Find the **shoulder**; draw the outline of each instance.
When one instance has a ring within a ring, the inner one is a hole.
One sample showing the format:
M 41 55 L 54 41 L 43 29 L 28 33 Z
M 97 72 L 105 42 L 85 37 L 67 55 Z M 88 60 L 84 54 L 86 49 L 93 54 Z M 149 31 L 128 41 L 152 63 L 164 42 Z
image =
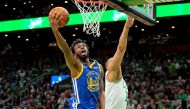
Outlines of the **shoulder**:
M 102 77 L 104 77 L 104 71 L 102 65 L 98 63 L 98 67 L 99 66 Z
M 104 74 L 103 66 L 97 61 L 98 60 L 93 59 L 91 59 L 94 64 L 97 64 L 100 70 L 101 74 L 105 75 Z

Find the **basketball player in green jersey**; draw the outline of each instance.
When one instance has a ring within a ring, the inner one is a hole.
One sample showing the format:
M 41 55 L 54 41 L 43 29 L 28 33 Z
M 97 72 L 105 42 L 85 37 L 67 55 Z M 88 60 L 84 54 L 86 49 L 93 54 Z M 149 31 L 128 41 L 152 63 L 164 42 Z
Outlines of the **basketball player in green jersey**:
M 106 63 L 106 68 L 107 70 L 105 78 L 105 109 L 126 109 L 127 105 L 128 97 L 128 91 L 126 83 L 123 78 L 122 76 L 121 63 L 126 50 L 127 43 L 128 39 L 128 36 L 129 28 L 133 25 L 134 19 L 131 17 L 129 15 L 124 26 L 124 28 L 119 40 L 119 45 L 118 43 L 117 49 L 113 57 L 108 59 L 108 60 Z

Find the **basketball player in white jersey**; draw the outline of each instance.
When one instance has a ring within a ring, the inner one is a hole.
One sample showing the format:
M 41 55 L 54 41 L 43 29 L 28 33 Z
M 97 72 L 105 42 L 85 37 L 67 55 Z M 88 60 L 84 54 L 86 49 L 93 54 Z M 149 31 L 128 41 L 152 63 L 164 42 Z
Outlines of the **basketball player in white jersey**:
M 127 105 L 128 97 L 128 91 L 126 83 L 123 78 L 122 76 L 121 63 L 126 50 L 127 43 L 128 39 L 128 35 L 129 29 L 133 24 L 134 20 L 132 17 L 128 16 L 128 17 L 125 24 L 121 35 L 119 41 L 119 45 L 118 43 L 117 49 L 113 57 L 108 59 L 106 63 L 106 68 L 107 70 L 105 78 L 105 109 L 126 109 Z

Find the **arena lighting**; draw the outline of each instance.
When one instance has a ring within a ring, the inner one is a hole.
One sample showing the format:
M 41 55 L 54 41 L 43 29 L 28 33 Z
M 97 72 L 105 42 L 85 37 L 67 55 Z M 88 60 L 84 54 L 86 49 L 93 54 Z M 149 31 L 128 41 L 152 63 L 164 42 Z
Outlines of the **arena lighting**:
M 35 29 L 42 28 L 48 28 L 49 26 L 49 22 L 48 17 L 40 17 L 36 18 L 22 19 L 17 20 L 1 21 L 0 24 L 0 32 L 5 32 L 21 30 Z M 177 4 L 159 5 L 157 6 L 157 10 L 156 14 L 157 18 L 173 16 L 175 16 L 190 15 L 190 3 L 180 3 L 182 4 Z M 109 22 L 126 20 L 127 16 L 126 14 L 119 12 L 116 10 L 107 10 L 103 15 L 101 21 L 102 22 Z M 67 25 L 68 26 L 74 25 L 83 24 L 82 17 L 80 13 L 76 13 L 74 14 L 70 14 L 70 19 Z

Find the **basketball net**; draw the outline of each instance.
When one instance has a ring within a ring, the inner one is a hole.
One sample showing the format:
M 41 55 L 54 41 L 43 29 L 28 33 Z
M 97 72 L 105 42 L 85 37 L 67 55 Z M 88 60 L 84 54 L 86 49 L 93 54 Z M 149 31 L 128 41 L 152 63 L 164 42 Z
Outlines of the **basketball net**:
M 76 0 L 72 0 L 78 8 L 82 16 L 84 24 L 83 27 L 83 32 L 85 32 L 90 35 L 91 34 L 95 37 L 100 37 L 100 22 L 102 14 L 104 13 L 107 7 L 107 4 L 105 4 L 101 1 L 100 0 L 95 2 L 92 0 L 88 0 L 90 1 L 86 2 L 82 0 L 80 2 Z

